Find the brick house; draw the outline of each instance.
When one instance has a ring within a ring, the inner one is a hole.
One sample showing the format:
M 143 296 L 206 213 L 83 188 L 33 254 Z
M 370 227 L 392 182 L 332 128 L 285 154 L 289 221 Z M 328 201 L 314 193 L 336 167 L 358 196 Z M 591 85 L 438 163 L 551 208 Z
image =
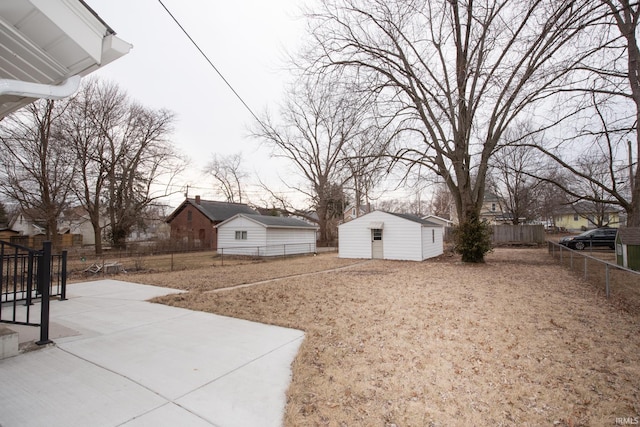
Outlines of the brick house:
M 169 215 L 166 220 L 170 227 L 170 237 L 172 242 L 176 242 L 188 248 L 204 248 L 217 250 L 217 232 L 216 225 L 238 214 L 259 214 L 245 204 L 201 200 L 200 195 L 193 198 L 188 198 Z

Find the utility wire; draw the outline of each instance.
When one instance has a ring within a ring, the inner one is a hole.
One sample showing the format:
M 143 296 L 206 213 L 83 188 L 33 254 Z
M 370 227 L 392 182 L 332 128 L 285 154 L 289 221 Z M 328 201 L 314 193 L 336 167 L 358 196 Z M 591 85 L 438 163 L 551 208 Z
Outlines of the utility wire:
M 158 0 L 161 5 L 187 37 L 205 59 L 225 83 L 229 87 L 233 93 L 240 101 L 244 106 L 263 128 L 266 128 L 262 122 L 248 105 L 234 88 L 224 76 L 217 68 L 199 46 L 175 17 L 164 4 L 162 0 Z

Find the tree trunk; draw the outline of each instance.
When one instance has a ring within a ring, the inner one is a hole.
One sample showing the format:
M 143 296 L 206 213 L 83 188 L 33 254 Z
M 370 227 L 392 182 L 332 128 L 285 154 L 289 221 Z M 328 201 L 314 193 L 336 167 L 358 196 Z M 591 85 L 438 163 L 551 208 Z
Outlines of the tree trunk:
M 93 223 L 94 236 L 95 244 L 95 255 L 99 256 L 102 255 L 103 250 L 102 247 L 102 229 L 99 224 L 100 223 Z

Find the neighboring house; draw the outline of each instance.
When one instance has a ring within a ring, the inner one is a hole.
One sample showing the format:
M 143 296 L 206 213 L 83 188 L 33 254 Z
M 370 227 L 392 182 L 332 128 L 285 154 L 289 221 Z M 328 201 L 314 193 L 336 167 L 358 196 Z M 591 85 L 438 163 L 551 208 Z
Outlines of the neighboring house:
M 304 221 L 293 218 L 246 214 L 240 213 L 217 225 L 218 235 L 218 251 L 224 254 L 264 256 L 277 256 L 310 253 L 316 253 L 316 235 L 317 227 Z
M 41 247 L 42 243 L 46 238 L 46 230 L 45 221 L 39 217 L 35 209 L 23 211 L 15 215 L 9 224 L 9 228 L 14 232 L 10 239 L 11 243 L 14 243 L 30 247 Z M 82 236 L 76 233 L 67 225 L 62 222 L 58 224 L 58 231 L 59 239 L 58 244 L 61 248 L 65 248 L 82 245 Z
M 19 233 L 19 235 L 26 236 L 44 235 L 46 230 L 45 220 L 39 217 L 36 210 L 26 210 L 16 214 L 9 222 L 9 228 Z
M 500 198 L 496 195 L 492 193 L 486 192 L 485 193 L 480 213 L 480 219 L 485 220 L 492 225 L 502 224 L 506 222 L 510 222 L 507 215 L 503 212 L 502 204 Z
M 353 204 L 349 204 L 345 209 L 343 213 L 343 222 L 347 222 L 354 219 L 364 215 L 371 211 L 371 205 L 361 205 L 357 207 Z
M 623 228 L 625 227 L 619 229 L 616 238 L 616 260 L 618 265 L 638 271 L 640 271 L 640 227 L 635 227 Z
M 59 229 L 68 229 L 70 233 L 80 235 L 82 236 L 82 245 L 95 245 L 95 236 L 93 226 L 86 211 L 81 207 L 74 207 L 64 211 L 61 217 L 59 224 Z M 107 221 L 105 217 L 101 219 L 103 229 L 106 227 Z
M 238 214 L 258 214 L 246 204 L 201 200 L 200 196 L 196 196 L 194 199 L 188 198 L 169 215 L 165 221 L 170 225 L 170 237 L 172 241 L 181 243 L 190 248 L 204 248 L 217 250 L 217 230 L 215 226 Z
M 427 221 L 415 215 L 391 213 L 380 211 L 376 211 L 339 225 L 339 258 L 367 258 L 420 261 L 443 254 L 443 234 L 444 228 L 440 225 Z
M 114 31 L 82 0 L 6 0 L 0 2 L 0 82 L 0 118 L 5 116 L 31 103 L 40 98 L 59 99 L 72 95 L 79 86 L 81 77 L 88 74 L 128 53 L 132 46 L 117 37 Z
M 435 224 L 439 225 L 443 227 L 450 227 L 454 225 L 453 221 L 433 215 L 430 214 L 423 217 L 422 218 L 422 219 Z
M 621 223 L 620 211 L 612 206 L 605 207 L 598 213 L 591 203 L 577 203 L 577 204 L 561 207 L 554 214 L 554 222 L 556 227 L 572 231 L 576 231 L 597 228 L 597 224 L 601 222 L 603 226 L 615 227 L 619 227 Z

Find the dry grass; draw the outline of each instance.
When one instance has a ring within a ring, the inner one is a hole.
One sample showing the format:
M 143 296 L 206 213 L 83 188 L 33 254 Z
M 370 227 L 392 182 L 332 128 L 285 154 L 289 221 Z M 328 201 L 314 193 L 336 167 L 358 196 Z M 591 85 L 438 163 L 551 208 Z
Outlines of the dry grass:
M 221 274 L 222 269 L 193 271 L 190 279 L 172 274 L 145 278 L 145 283 L 178 285 L 192 292 L 157 299 L 163 303 L 305 330 L 306 337 L 293 364 L 293 378 L 288 393 L 285 424 L 289 426 L 314 425 L 444 426 L 455 425 L 565 425 L 614 425 L 616 418 L 640 416 L 640 365 L 639 318 L 615 308 L 567 270 L 555 264 L 544 249 L 496 249 L 483 265 L 465 265 L 452 258 L 421 262 L 369 261 L 339 271 L 284 279 L 256 286 L 215 293 L 203 291 L 289 273 L 313 268 L 345 265 L 333 255 L 282 261 L 271 272 L 270 263 L 257 264 L 252 277 L 247 266 Z
M 92 254 L 69 254 L 67 265 L 70 281 L 81 281 L 94 278 L 102 278 L 103 274 L 96 275 L 89 273 L 84 273 L 86 269 L 94 264 L 119 263 L 126 272 L 133 274 L 146 274 L 198 269 L 227 265 L 246 264 L 256 262 L 249 259 L 243 259 L 219 256 L 215 251 L 201 251 L 197 252 L 191 252 L 156 254 L 150 254 L 128 255 L 117 252 L 105 254 L 99 257 Z
M 257 282 L 271 279 L 327 270 L 355 264 L 362 261 L 350 259 L 338 259 L 335 254 L 327 255 L 255 260 L 225 260 L 223 265 L 219 263 L 214 264 L 208 263 L 206 267 L 194 270 L 187 270 L 183 271 L 132 275 L 125 279 L 140 283 L 171 287 L 196 292 L 201 292 L 238 285 Z

